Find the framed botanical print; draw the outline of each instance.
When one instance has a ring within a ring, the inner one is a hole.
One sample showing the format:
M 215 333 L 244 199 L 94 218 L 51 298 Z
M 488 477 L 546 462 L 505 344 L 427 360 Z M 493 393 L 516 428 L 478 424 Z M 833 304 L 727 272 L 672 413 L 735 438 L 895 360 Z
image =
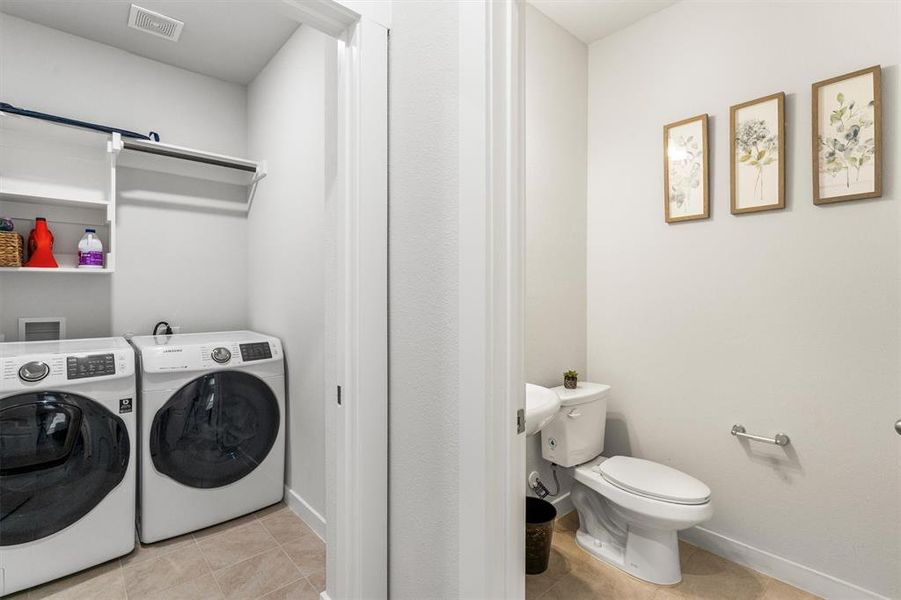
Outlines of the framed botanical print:
M 705 219 L 709 217 L 708 166 L 708 153 L 707 136 L 708 114 L 703 114 L 698 116 L 673 123 L 664 126 L 664 156 L 665 220 L 669 223 L 691 220 Z
M 813 130 L 812 138 L 813 160 L 813 181 L 814 203 L 819 204 L 878 197 L 882 195 L 881 101 L 880 96 L 881 66 L 876 66 L 812 84 Z
M 785 207 L 785 177 L 784 92 L 774 94 L 730 107 L 730 121 L 731 213 L 736 214 L 781 209 Z

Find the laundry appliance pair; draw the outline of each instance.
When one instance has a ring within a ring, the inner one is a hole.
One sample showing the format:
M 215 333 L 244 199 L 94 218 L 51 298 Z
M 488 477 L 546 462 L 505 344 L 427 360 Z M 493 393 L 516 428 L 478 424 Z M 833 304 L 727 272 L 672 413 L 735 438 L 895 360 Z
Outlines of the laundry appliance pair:
M 277 338 L 244 332 L 137 337 L 130 344 L 123 338 L 110 338 L 0 344 L 0 595 L 9 594 L 130 553 L 134 549 L 136 515 L 140 540 L 149 543 L 219 523 L 281 501 L 283 494 L 285 391 L 282 346 Z

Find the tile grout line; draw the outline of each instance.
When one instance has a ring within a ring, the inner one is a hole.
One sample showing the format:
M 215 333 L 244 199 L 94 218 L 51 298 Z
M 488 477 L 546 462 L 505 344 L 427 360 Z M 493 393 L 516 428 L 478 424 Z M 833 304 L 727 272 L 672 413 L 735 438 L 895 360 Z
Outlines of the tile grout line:
M 300 578 L 292 580 L 280 586 L 275 589 L 265 593 L 252 599 L 253 600 L 262 600 L 266 596 L 272 593 L 282 589 L 300 581 L 304 581 L 303 575 Z
M 264 550 L 242 558 L 235 562 L 220 568 L 214 569 L 210 567 L 212 573 L 214 574 L 231 568 L 239 564 L 251 559 L 256 558 L 262 555 L 277 549 L 281 550 L 280 546 L 277 543 L 275 546 L 268 548 Z
M 195 531 L 188 533 L 196 543 L 200 543 L 205 540 L 213 539 L 231 531 L 247 526 L 259 521 L 259 519 L 253 518 L 255 519 L 239 525 L 234 525 L 228 528 L 224 528 L 220 531 L 210 534 L 201 538 L 197 538 L 197 533 L 204 531 L 206 529 L 223 525 L 232 521 L 236 521 L 245 517 L 243 516 L 221 523 L 217 524 Z
M 196 541 L 197 545 L 200 546 L 208 540 L 211 540 L 221 536 L 222 535 L 236 531 L 255 524 L 257 523 L 255 522 L 243 524 L 238 526 L 206 537 L 201 540 L 203 541 Z M 278 541 L 272 535 L 265 526 L 260 523 L 265 533 L 278 545 Z
M 283 587 L 300 579 L 306 580 L 306 576 L 301 571 L 294 561 L 284 550 L 279 542 L 273 538 L 275 545 L 262 551 L 243 558 L 235 562 L 223 567 L 217 569 L 213 569 L 206 560 L 206 556 L 202 556 L 207 563 L 210 569 L 210 574 L 212 575 L 224 597 L 227 597 L 218 579 L 215 575 L 220 572 L 246 561 L 276 550 L 280 551 L 288 560 L 291 565 L 297 571 L 298 579 L 294 579 L 276 589 Z
M 303 578 L 306 582 L 313 590 L 316 594 L 320 594 L 321 593 L 313 583 L 309 580 L 308 576 L 304 575 L 303 574 Z
M 166 556 L 174 552 L 187 548 L 190 544 L 186 543 L 183 545 L 178 545 L 167 550 L 154 557 L 131 562 L 131 565 L 139 564 L 143 562 L 152 561 Z M 124 559 L 131 555 L 132 553 L 129 554 L 119 559 L 123 569 L 128 569 L 129 565 L 125 564 Z M 153 546 L 153 544 L 141 544 L 138 542 L 142 547 L 147 546 Z M 195 543 L 192 535 L 190 542 Z M 163 540 L 155 543 L 161 543 L 168 540 Z M 182 534 L 186 536 L 191 534 Z M 173 537 L 168 539 L 174 539 Z
M 179 551 L 189 549 L 191 545 L 198 545 L 192 534 L 190 543 L 185 543 L 169 550 L 158 556 L 140 561 L 133 564 L 148 563 L 155 562 L 165 558 L 169 555 Z M 203 574 L 178 583 L 154 591 L 151 593 L 161 593 L 183 584 L 199 579 Z M 123 563 L 121 567 L 123 570 L 123 582 L 125 586 L 126 600 L 128 600 L 129 595 L 125 578 L 125 571 L 126 567 Z M 201 550 L 200 555 L 209 570 L 209 564 Z M 201 549 L 198 546 L 198 551 Z
M 225 566 L 214 569 L 207 558 L 204 552 L 200 542 L 195 540 L 195 542 L 202 557 L 206 563 L 223 596 L 225 596 L 225 593 L 214 574 L 232 567 L 247 560 L 254 558 L 271 551 L 276 548 L 280 548 L 280 544 L 264 526 L 262 526 L 264 531 L 274 543 L 273 546 L 261 551 L 242 558 Z M 219 536 L 251 525 L 257 522 L 257 519 L 252 522 L 246 523 L 230 529 L 226 529 L 213 535 L 208 536 L 203 540 L 209 540 Z
M 122 576 L 122 588 L 125 596 L 125 600 L 129 600 L 129 597 L 125 575 L 125 570 L 124 557 L 120 557 L 118 560 L 119 564 L 119 568 L 121 572 Z M 134 553 L 140 543 L 136 536 L 135 547 L 132 551 Z
M 264 530 L 274 543 L 273 546 L 261 551 L 248 556 L 244 557 L 237 561 L 228 565 L 215 569 L 210 565 L 198 541 L 192 536 L 192 542 L 198 546 L 201 556 L 210 570 L 211 574 L 227 569 L 247 560 L 249 560 L 276 549 L 280 550 L 297 570 L 301 578 L 305 578 L 304 574 L 300 572 L 299 568 L 291 557 L 287 555 L 283 548 L 284 544 L 292 542 L 298 539 L 302 539 L 308 535 L 306 533 L 281 542 L 277 540 L 267 528 L 263 525 Z M 202 539 L 206 540 L 215 538 L 225 533 L 251 525 L 253 523 L 246 523 L 232 529 L 228 529 Z M 186 549 L 189 545 L 173 549 L 158 557 L 148 560 L 157 560 L 171 553 L 179 550 Z M 257 518 L 261 522 L 263 519 Z M 220 585 L 220 591 L 223 591 Z
M 279 550 L 294 568 L 299 577 L 305 580 L 306 576 L 302 573 L 300 569 L 294 561 L 280 545 Z M 287 585 L 289 584 L 284 584 Z
M 548 595 L 551 590 L 562 580 L 562 577 L 556 581 L 553 582 L 545 591 L 538 595 L 538 598 L 535 600 L 539 600 L 544 597 Z
M 216 572 L 212 568 L 202 551 L 198 543 L 198 548 L 200 551 L 202 557 L 210 570 L 210 574 L 216 587 L 219 591 L 223 600 L 225 600 L 227 597 L 223 588 L 215 574 Z
M 270 509 L 278 504 L 272 505 L 259 510 L 224 521 L 199 530 L 190 532 L 189 534 L 195 542 L 199 544 L 202 540 L 211 539 L 238 528 L 246 526 L 254 522 L 261 522 L 266 518 L 288 506 L 282 501 L 282 507 L 263 516 L 258 513 Z M 204 537 L 205 538 L 198 538 L 197 533 L 209 528 L 219 526 L 248 517 L 252 517 L 252 520 L 237 526 L 230 527 Z
M 280 545 L 277 545 L 275 549 L 282 553 L 296 571 L 298 578 L 290 580 L 274 589 L 255 597 L 253 600 L 260 600 L 267 595 L 271 593 L 298 581 L 302 580 L 306 581 L 305 577 L 303 574 L 294 562 L 281 547 Z M 264 552 L 254 555 L 255 557 L 273 550 L 272 548 Z M 253 557 L 249 557 L 246 561 Z M 238 562 L 244 562 L 243 560 Z M 220 592 L 221 591 L 221 584 L 220 587 Z

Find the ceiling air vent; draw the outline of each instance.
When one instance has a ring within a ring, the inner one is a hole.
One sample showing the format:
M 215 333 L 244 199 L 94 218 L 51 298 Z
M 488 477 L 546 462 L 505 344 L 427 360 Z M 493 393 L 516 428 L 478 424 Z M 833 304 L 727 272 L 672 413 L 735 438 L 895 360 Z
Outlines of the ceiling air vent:
M 160 37 L 177 42 L 181 34 L 184 24 L 182 21 L 158 13 L 132 4 L 130 9 L 129 20 L 129 27 Z

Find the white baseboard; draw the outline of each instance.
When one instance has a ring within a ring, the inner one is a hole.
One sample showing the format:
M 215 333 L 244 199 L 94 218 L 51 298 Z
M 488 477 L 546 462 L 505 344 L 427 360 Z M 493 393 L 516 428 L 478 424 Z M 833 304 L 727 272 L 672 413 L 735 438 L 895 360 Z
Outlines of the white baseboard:
M 301 497 L 289 487 L 285 485 L 285 501 L 289 508 L 303 520 L 317 535 L 324 542 L 326 538 L 326 522 L 323 516 L 314 509 Z
M 696 527 L 680 532 L 680 537 L 687 542 L 730 560 L 827 599 L 854 599 L 891 600 L 886 597 L 874 592 L 792 561 L 700 527 Z
M 574 510 L 574 506 L 572 502 L 571 494 L 568 492 L 552 500 L 552 503 L 556 509 L 558 518 L 567 514 Z

